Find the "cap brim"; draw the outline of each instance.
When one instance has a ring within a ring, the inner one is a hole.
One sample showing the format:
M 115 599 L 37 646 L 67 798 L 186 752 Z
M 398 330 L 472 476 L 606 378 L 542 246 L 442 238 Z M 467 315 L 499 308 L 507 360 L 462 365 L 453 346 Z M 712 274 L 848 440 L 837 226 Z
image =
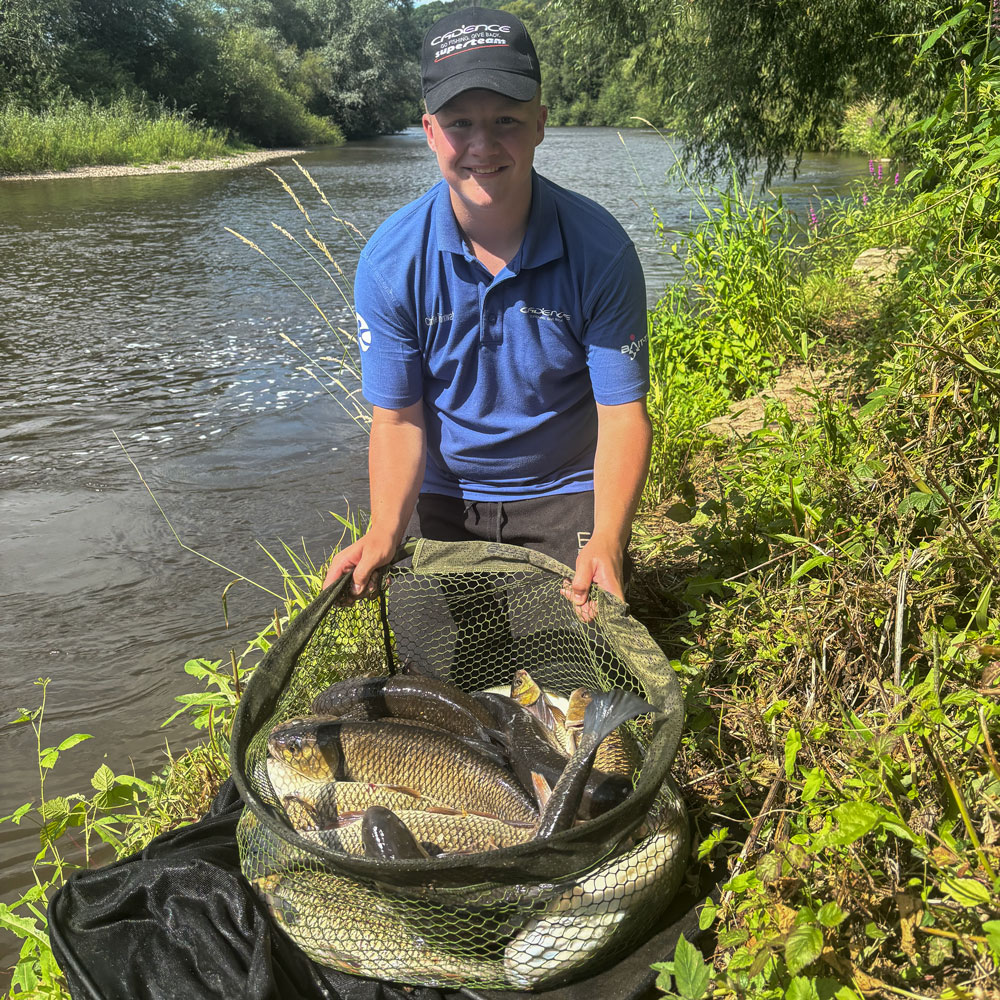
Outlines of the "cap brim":
M 483 89 L 493 91 L 515 100 L 527 101 L 534 97 L 538 90 L 539 84 L 535 79 L 520 73 L 511 73 L 493 69 L 473 68 L 451 77 L 427 91 L 423 96 L 429 113 L 434 114 L 449 101 L 459 94 L 472 89 Z

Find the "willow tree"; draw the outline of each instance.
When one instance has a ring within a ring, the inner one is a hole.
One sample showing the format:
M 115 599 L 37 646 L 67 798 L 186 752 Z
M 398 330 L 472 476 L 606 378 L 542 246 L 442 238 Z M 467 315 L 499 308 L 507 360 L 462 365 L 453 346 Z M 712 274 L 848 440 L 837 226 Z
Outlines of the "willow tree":
M 767 178 L 798 162 L 804 150 L 822 148 L 833 135 L 846 103 L 864 97 L 901 101 L 921 110 L 933 104 L 950 73 L 951 65 L 923 63 L 916 72 L 912 63 L 938 12 L 962 6 L 940 0 L 628 0 L 557 0 L 582 38 L 600 37 L 635 51 L 637 71 L 662 90 L 690 159 L 702 170 L 718 170 L 733 162 L 744 176 L 755 164 L 763 165 Z

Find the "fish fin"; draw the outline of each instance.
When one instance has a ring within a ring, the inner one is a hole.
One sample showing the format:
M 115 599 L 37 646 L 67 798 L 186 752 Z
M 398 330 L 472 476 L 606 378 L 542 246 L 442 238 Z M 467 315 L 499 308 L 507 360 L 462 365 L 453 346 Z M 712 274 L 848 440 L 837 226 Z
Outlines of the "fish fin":
M 615 688 L 608 692 L 602 692 L 595 694 L 591 702 L 587 706 L 584 716 L 584 732 L 597 734 L 598 741 L 602 740 L 621 724 L 642 714 L 655 712 L 655 708 L 646 701 L 632 692 L 623 689 Z
M 384 785 L 371 787 L 381 787 L 388 790 L 410 795 L 416 798 L 422 798 L 422 793 L 418 790 L 410 787 L 399 785 Z
M 549 783 L 542 774 L 532 771 L 531 776 L 533 789 L 540 809 L 543 809 L 547 803 L 551 795 L 552 789 Z
M 442 804 L 430 805 L 420 811 L 424 812 L 443 815 L 455 815 L 460 816 L 467 815 L 464 810 L 459 809 Z

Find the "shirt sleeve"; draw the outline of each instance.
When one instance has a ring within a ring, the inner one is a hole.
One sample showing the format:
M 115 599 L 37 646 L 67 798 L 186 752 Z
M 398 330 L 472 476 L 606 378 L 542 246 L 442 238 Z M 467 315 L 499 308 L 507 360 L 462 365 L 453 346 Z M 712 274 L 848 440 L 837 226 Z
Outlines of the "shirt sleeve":
M 583 338 L 595 399 L 601 405 L 616 405 L 642 399 L 649 390 L 649 326 L 644 275 L 634 245 L 629 241 L 616 256 L 585 307 L 587 322 Z
M 404 304 L 383 279 L 377 268 L 362 253 L 356 272 L 354 290 L 354 304 L 357 321 L 363 395 L 373 405 L 388 409 L 400 409 L 418 402 L 423 397 L 422 357 L 418 340 L 416 320 L 413 310 L 405 308 Z

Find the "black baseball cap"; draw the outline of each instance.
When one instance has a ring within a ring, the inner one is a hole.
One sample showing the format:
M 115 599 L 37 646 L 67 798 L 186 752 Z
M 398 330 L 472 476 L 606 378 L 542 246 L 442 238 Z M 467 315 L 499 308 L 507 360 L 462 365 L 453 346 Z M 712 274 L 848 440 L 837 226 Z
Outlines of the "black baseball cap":
M 429 114 L 435 114 L 448 100 L 469 89 L 487 89 L 517 100 L 528 101 L 536 94 L 541 81 L 539 63 L 533 44 L 523 23 L 511 13 L 487 8 L 473 7 L 448 14 L 430 27 L 423 40 L 421 66 L 422 92 Z

